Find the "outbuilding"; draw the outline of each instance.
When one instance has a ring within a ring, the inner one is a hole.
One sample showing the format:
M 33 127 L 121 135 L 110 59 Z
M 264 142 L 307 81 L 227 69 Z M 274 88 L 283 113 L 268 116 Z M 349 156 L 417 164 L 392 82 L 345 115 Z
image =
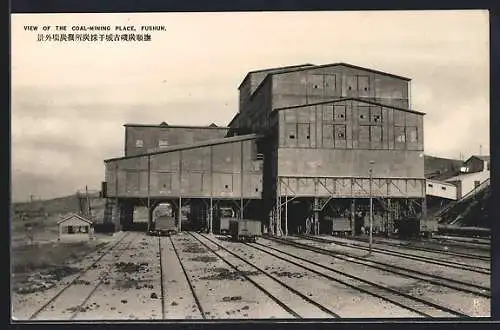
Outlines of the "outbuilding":
M 79 238 L 81 239 L 86 238 L 84 239 L 93 238 L 93 221 L 82 216 L 78 214 L 71 214 L 58 222 L 59 230 L 59 235 L 58 240 L 65 239 Z

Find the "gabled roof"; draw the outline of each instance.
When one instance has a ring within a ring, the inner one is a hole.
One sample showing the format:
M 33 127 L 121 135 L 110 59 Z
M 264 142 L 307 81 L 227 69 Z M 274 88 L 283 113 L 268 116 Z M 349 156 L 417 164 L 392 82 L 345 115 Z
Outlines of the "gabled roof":
M 358 66 L 351 64 L 340 62 L 328 64 L 299 67 L 295 69 L 291 68 L 290 70 L 286 70 L 277 72 L 272 72 L 268 74 L 256 88 L 253 93 L 251 97 L 269 80 L 271 76 L 293 72 L 304 71 L 316 69 L 329 67 L 342 66 L 364 71 L 368 72 L 375 73 L 391 77 L 407 81 L 411 81 L 411 78 L 406 77 L 393 74 L 386 72 L 364 67 Z
M 78 214 L 74 213 L 72 214 L 67 216 L 61 220 L 56 223 L 59 224 L 60 224 L 69 220 L 73 218 L 78 218 L 76 219 L 81 220 L 90 224 L 93 224 L 92 220 L 86 218 Z
M 484 161 L 490 161 L 491 157 L 489 156 L 488 156 L 472 155 L 472 156 L 468 158 L 465 162 L 467 162 L 472 158 L 477 158 Z
M 201 128 L 208 129 L 228 129 L 228 127 L 219 127 L 212 123 L 211 125 L 207 126 L 196 126 L 176 125 L 168 125 L 163 122 L 163 123 L 158 125 L 150 124 L 137 124 L 129 123 L 122 125 L 125 127 L 146 127 L 167 128 L 188 128 L 203 129 Z
M 230 127 L 231 127 L 231 126 L 239 116 L 240 114 L 239 112 L 235 114 L 235 115 L 228 124 L 227 126 Z
M 292 71 L 295 69 L 303 67 L 313 67 L 316 65 L 308 63 L 307 64 L 295 65 L 278 67 L 274 68 L 261 69 L 257 70 L 249 71 L 245 76 L 238 88 L 239 90 L 243 84 L 251 74 L 256 73 L 268 71 L 279 70 L 289 72 L 287 71 Z
M 202 141 L 190 144 L 184 144 L 167 147 L 157 151 L 130 156 L 126 156 L 108 159 L 104 160 L 105 163 L 127 159 L 138 158 L 146 156 L 156 155 L 175 151 L 179 151 L 192 149 L 209 146 L 238 142 L 249 140 L 253 140 L 261 138 L 262 136 L 258 134 L 246 134 L 248 135 L 243 135 L 231 137 L 227 137 L 221 138 Z
M 374 105 L 385 107 L 416 114 L 425 115 L 425 113 L 413 110 L 382 104 L 380 103 L 358 98 L 349 97 L 347 98 L 342 98 L 325 101 L 314 103 L 305 104 L 292 106 L 276 108 L 271 111 L 275 112 L 273 111 L 278 111 L 296 108 L 300 108 L 310 106 L 325 104 L 334 103 L 344 101 L 350 101 L 348 100 Z

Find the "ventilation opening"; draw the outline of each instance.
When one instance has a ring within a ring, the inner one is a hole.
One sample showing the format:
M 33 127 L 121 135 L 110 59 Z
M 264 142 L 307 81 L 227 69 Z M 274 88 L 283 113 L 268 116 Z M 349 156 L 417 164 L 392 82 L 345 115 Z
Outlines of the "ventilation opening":
M 289 138 L 291 139 L 295 139 L 295 135 L 290 135 Z
M 307 134 L 306 139 L 310 139 L 310 136 L 308 135 Z
M 364 91 L 367 91 L 369 89 L 366 87 L 365 86 Z
M 360 115 L 360 119 L 364 119 L 364 115 Z
M 344 134 L 343 133 L 339 133 L 338 136 L 338 137 L 343 138 L 344 136 Z
M 446 187 L 441 187 L 442 190 L 446 190 Z
M 350 90 L 352 90 L 352 87 L 350 86 L 347 88 Z
M 340 114 L 340 118 L 344 118 L 344 115 L 342 114 Z
M 225 185 L 226 190 L 228 188 L 230 187 L 227 185 Z
M 318 87 L 318 85 L 314 85 L 314 88 L 317 89 Z

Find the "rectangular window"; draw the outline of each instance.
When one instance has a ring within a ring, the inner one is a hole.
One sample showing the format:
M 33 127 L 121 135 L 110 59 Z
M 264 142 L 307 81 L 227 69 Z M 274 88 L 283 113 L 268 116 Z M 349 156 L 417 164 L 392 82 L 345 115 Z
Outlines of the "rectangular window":
M 370 147 L 370 126 L 366 125 L 360 125 L 359 130 L 359 138 L 358 143 L 359 141 L 359 148 L 365 148 L 365 149 Z
M 332 121 L 334 116 L 333 114 L 334 112 L 333 106 L 329 105 L 324 105 L 323 108 L 323 120 L 326 121 Z
M 297 124 L 298 132 L 298 146 L 303 147 L 311 146 L 310 145 L 310 139 L 311 141 L 310 134 L 310 124 Z
M 334 108 L 335 121 L 345 121 L 346 119 L 346 109 L 345 105 L 341 104 L 336 104 L 335 103 Z
M 379 148 L 381 147 L 382 137 L 382 127 L 380 126 L 376 126 L 372 125 L 371 127 L 370 125 L 370 136 L 371 144 L 372 148 Z
M 327 124 L 323 125 L 323 147 L 328 148 L 333 147 L 334 143 L 334 129 L 332 124 Z
M 164 139 L 160 139 L 158 142 L 158 145 L 161 149 L 162 147 L 166 147 L 170 144 L 168 144 L 168 140 Z
M 377 106 L 373 106 L 369 108 L 371 109 L 370 110 L 371 122 L 375 124 L 382 123 L 382 114 L 381 107 Z
M 137 140 L 136 141 L 136 147 L 138 148 L 142 148 L 143 146 L 143 140 L 139 139 Z
M 406 142 L 405 126 L 395 126 L 394 129 L 395 142 L 397 146 L 398 145 L 405 144 Z
M 295 124 L 286 124 L 286 133 L 285 131 L 286 137 L 286 141 L 287 141 L 286 145 L 289 146 L 296 146 L 297 132 L 297 125 Z
M 410 142 L 411 143 L 416 143 L 417 141 L 417 128 L 415 127 L 406 127 L 406 132 L 407 136 L 406 140 Z
M 362 123 L 369 123 L 370 121 L 370 108 L 367 106 L 359 106 L 358 109 L 359 122 Z

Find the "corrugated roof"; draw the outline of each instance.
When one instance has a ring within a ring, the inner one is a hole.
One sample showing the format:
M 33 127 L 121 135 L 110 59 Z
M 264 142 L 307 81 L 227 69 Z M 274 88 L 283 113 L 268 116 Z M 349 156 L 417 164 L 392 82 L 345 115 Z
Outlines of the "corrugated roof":
M 273 111 L 277 111 L 289 109 L 298 108 L 317 105 L 333 103 L 350 100 L 364 103 L 369 104 L 380 106 L 408 112 L 423 115 L 425 115 L 425 113 L 417 111 L 384 104 L 363 99 L 357 98 L 350 97 L 346 98 L 334 99 L 332 100 L 313 103 L 285 107 L 277 108 L 273 109 Z
M 177 151 L 192 149 L 203 147 L 237 142 L 257 139 L 262 137 L 262 135 L 256 134 L 249 134 L 245 135 L 231 137 L 227 137 L 203 141 L 190 144 L 178 145 L 170 146 L 154 152 L 139 154 L 140 155 L 118 157 L 104 160 L 105 163 L 113 161 L 136 158 L 141 157 L 154 155 Z

